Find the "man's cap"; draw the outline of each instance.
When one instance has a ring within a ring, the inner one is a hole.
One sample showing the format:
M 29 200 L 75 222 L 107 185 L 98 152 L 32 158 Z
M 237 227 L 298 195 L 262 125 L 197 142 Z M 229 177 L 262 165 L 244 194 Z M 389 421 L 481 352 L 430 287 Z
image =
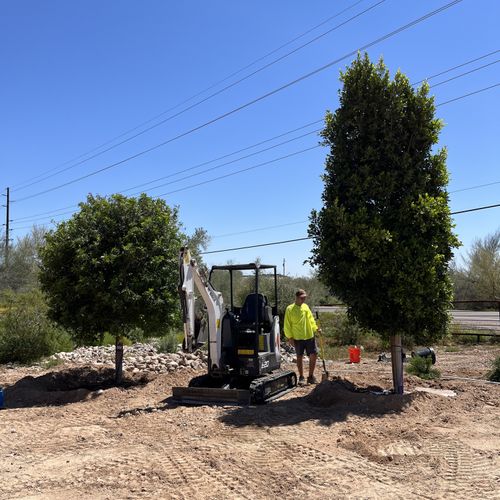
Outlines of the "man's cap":
M 307 294 L 304 289 L 298 289 L 295 294 L 296 297 L 307 297 Z

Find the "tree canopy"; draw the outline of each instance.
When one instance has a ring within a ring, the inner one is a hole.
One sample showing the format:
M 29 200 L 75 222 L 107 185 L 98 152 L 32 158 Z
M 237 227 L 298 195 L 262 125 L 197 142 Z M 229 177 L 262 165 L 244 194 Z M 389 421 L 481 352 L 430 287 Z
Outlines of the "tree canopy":
M 33 226 L 32 230 L 27 234 L 18 238 L 10 245 L 8 263 L 6 260 L 5 246 L 3 244 L 4 234 L 0 234 L 2 243 L 0 246 L 0 291 L 5 290 L 10 290 L 18 292 L 31 290 L 38 287 L 38 265 L 39 261 L 38 254 L 39 248 L 43 245 L 46 229 L 39 226 Z
M 500 228 L 498 230 L 482 238 L 476 239 L 473 243 L 461 267 L 455 262 L 451 271 L 451 275 L 454 286 L 455 300 L 500 300 Z M 467 307 L 472 307 L 472 304 L 468 304 Z
M 311 213 L 309 231 L 314 243 L 310 261 L 317 269 L 324 284 L 348 306 L 348 311 L 362 326 L 375 330 L 385 337 L 402 334 L 408 341 L 427 342 L 445 335 L 452 292 L 447 269 L 453 250 L 459 243 L 453 232 L 446 188 L 448 181 L 445 148 L 434 151 L 443 122 L 435 117 L 434 99 L 428 95 L 429 88 L 426 83 L 414 90 L 406 76 L 398 71 L 392 81 L 383 61 L 373 65 L 366 54 L 358 57 L 341 76 L 340 105 L 334 113 L 327 112 L 322 137 L 330 150 L 327 155 L 324 176 L 323 207 Z
M 78 342 L 97 341 L 106 331 L 118 337 L 139 327 L 146 334 L 160 333 L 178 322 L 179 310 L 177 293 L 178 277 L 178 252 L 186 238 L 180 231 L 177 209 L 171 208 L 161 199 L 154 200 L 144 194 L 137 198 L 130 198 L 120 195 L 114 195 L 108 198 L 89 195 L 86 202 L 80 204 L 80 210 L 67 221 L 60 223 L 57 229 L 46 234 L 46 242 L 40 253 L 41 261 L 40 280 L 41 286 L 47 297 L 50 317 L 71 331 Z

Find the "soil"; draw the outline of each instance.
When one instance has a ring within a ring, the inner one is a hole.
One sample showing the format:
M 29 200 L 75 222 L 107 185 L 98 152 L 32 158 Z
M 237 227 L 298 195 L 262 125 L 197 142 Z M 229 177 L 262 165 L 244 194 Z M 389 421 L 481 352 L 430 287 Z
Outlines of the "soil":
M 260 407 L 240 407 L 223 405 L 179 406 L 170 398 L 172 386 L 185 386 L 193 376 L 203 373 L 186 370 L 168 374 L 126 376 L 125 386 L 114 387 L 110 370 L 66 365 L 45 371 L 23 367 L 11 369 L 0 365 L 0 386 L 4 387 L 6 409 L 0 411 L 0 499 L 169 498 L 179 499 L 266 498 L 447 498 L 500 498 L 500 386 L 462 378 L 484 379 L 493 359 L 500 355 L 500 347 L 483 346 L 464 348 L 458 352 L 437 351 L 437 365 L 444 378 L 429 382 L 407 375 L 404 396 L 382 394 L 392 383 L 390 364 L 362 358 L 360 365 L 329 361 L 327 369 L 335 377 L 316 386 L 299 387 L 284 397 Z M 454 391 L 455 397 L 445 397 L 439 390 Z M 434 393 L 420 392 L 419 388 L 435 389 Z

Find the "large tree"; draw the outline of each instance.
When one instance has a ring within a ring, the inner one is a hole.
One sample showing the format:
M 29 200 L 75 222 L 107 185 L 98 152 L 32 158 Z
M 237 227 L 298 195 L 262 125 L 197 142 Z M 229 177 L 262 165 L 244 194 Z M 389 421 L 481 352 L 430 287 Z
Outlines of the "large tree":
M 143 194 L 138 198 L 128 198 L 121 195 L 114 195 L 108 198 L 89 195 L 86 202 L 80 204 L 80 210 L 67 221 L 60 223 L 57 229 L 46 234 L 46 242 L 40 253 L 41 260 L 40 283 L 47 297 L 50 317 L 72 332 L 77 342 L 82 343 L 99 340 L 107 331 L 117 338 L 117 382 L 121 380 L 122 350 L 121 337 L 139 327 L 146 335 L 161 333 L 179 321 L 179 310 L 177 293 L 178 275 L 178 252 L 185 240 L 179 226 L 177 210 L 171 208 L 162 200 L 155 200 Z
M 341 76 L 340 105 L 334 113 L 327 112 L 322 138 L 329 148 L 324 176 L 323 208 L 311 214 L 309 233 L 314 242 L 311 262 L 318 268 L 320 279 L 347 305 L 349 314 L 363 326 L 378 331 L 384 338 L 391 338 L 393 359 L 393 378 L 395 392 L 402 393 L 401 339 L 411 342 L 430 342 L 446 335 L 452 291 L 447 269 L 454 249 L 459 243 L 453 232 L 446 188 L 448 181 L 445 148 L 434 151 L 443 122 L 435 117 L 434 99 L 428 95 L 429 86 L 425 83 L 416 90 L 399 70 L 392 81 L 383 61 L 373 65 L 366 54 L 358 57 Z

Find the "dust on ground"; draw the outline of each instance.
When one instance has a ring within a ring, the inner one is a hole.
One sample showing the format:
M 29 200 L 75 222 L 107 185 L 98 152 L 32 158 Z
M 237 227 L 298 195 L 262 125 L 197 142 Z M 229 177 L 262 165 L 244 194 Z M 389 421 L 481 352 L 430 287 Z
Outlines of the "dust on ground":
M 266 406 L 244 407 L 209 405 L 193 407 L 177 405 L 170 397 L 172 386 L 185 385 L 197 373 L 189 371 L 160 375 L 126 375 L 125 387 L 112 387 L 112 372 L 101 368 L 63 366 L 35 373 L 32 368 L 0 369 L 0 386 L 4 386 L 7 409 L 0 411 L 0 495 L 2 499 L 154 498 L 197 499 L 243 498 L 253 499 L 272 498 L 500 498 L 500 386 L 449 378 L 484 378 L 500 347 L 467 347 L 458 352 L 438 351 L 438 366 L 444 378 L 433 382 L 406 376 L 407 393 L 401 396 L 376 394 L 392 386 L 390 363 L 379 363 L 374 359 L 362 359 L 362 364 L 328 363 L 328 371 L 336 378 L 316 386 L 301 387 Z M 416 391 L 420 387 L 455 391 L 455 398 Z

